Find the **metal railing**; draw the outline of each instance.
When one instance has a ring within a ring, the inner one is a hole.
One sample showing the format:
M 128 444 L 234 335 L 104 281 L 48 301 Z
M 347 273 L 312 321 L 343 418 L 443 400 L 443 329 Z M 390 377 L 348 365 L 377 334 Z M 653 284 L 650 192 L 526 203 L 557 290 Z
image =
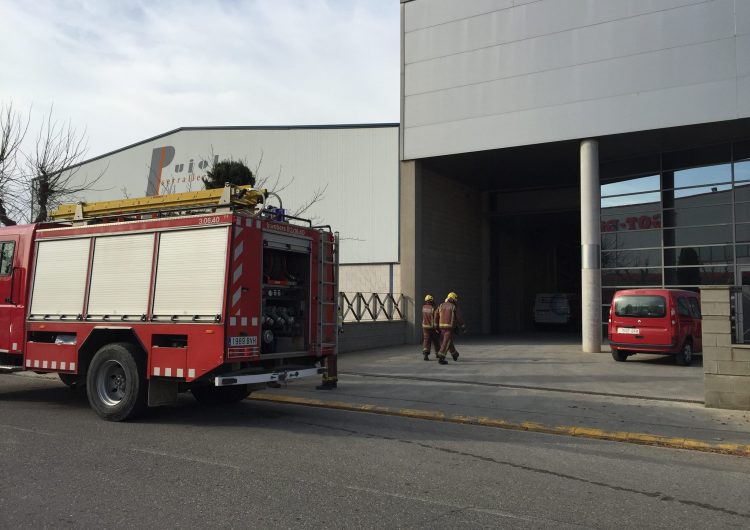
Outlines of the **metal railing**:
M 353 293 L 339 292 L 339 311 L 344 322 L 363 322 L 385 321 L 404 320 L 405 310 L 405 299 L 403 294 L 385 293 L 363 293 L 359 292 Z
M 734 344 L 745 344 L 750 342 L 750 311 L 750 288 L 747 286 L 730 286 L 730 315 L 732 342 Z

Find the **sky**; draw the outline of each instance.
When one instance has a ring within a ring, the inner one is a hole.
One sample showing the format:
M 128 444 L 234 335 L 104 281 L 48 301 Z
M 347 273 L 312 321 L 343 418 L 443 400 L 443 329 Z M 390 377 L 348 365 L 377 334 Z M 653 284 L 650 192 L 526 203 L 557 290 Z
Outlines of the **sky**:
M 31 116 L 32 131 L 51 108 L 55 119 L 69 123 L 88 138 L 88 159 L 182 126 L 298 125 L 399 122 L 399 0 L 84 0 L 0 0 L 0 104 L 11 104 Z

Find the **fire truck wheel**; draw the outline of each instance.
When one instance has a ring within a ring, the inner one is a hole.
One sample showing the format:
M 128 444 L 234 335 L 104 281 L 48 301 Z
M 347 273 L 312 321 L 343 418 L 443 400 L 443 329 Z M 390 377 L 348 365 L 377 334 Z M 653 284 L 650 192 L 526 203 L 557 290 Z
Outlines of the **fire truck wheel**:
M 135 346 L 128 343 L 113 343 L 104 346 L 96 353 L 89 367 L 87 375 L 87 392 L 90 405 L 99 416 L 108 421 L 122 421 L 134 418 L 145 410 L 147 405 L 147 388 L 143 358 Z
M 70 388 L 74 388 L 78 386 L 80 379 L 79 375 L 77 374 L 58 373 L 59 379 L 60 377 L 61 382 Z
M 225 387 L 205 386 L 195 386 L 191 391 L 196 400 L 203 405 L 210 406 L 216 406 L 225 405 L 238 402 L 247 398 L 251 391 L 247 385 L 233 385 Z

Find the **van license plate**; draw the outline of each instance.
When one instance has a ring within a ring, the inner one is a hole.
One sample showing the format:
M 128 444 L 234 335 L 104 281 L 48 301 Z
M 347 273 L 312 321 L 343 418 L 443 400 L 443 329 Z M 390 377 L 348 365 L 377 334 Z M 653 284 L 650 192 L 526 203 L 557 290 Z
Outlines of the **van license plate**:
M 640 332 L 639 328 L 617 328 L 617 333 L 620 334 L 629 334 L 636 335 L 640 334 Z

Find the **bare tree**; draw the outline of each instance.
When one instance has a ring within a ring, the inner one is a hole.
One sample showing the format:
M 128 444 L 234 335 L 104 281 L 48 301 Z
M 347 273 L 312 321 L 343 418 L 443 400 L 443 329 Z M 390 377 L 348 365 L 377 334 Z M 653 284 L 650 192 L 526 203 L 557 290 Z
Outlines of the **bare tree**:
M 262 151 L 253 173 L 256 177 L 255 188 L 266 188 L 270 192 L 278 195 L 293 184 L 295 179 L 292 177 L 284 182 L 282 179 L 282 169 L 281 165 L 275 175 L 268 174 L 262 177 L 260 172 L 263 160 L 263 153 Z M 291 214 L 292 216 L 299 217 L 303 215 L 313 206 L 323 200 L 329 184 L 325 185 L 314 189 L 311 196 L 300 205 L 295 208 Z M 310 219 L 316 223 L 321 220 L 317 217 Z
M 17 217 L 18 198 L 21 185 L 19 171 L 19 159 L 21 155 L 21 146 L 29 126 L 29 119 L 24 120 L 21 114 L 14 109 L 13 103 L 0 106 L 0 223 L 6 226 L 18 224 L 12 217 Z
M 85 130 L 79 134 L 72 126 L 70 122 L 60 122 L 53 119 L 52 107 L 39 131 L 34 152 L 26 157 L 26 164 L 30 177 L 31 189 L 35 210 L 33 222 L 39 222 L 47 219 L 49 211 L 63 202 L 73 200 L 75 196 L 92 188 L 102 175 L 89 178 L 88 176 L 80 182 L 77 177 L 80 166 L 87 152 Z
M 24 152 L 24 143 L 30 123 L 30 114 L 26 118 L 10 104 L 0 104 L 0 222 L 4 225 L 14 225 L 21 221 L 39 222 L 47 219 L 49 211 L 63 202 L 74 200 L 78 194 L 92 189 L 103 173 L 80 180 L 77 175 L 87 151 L 85 132 L 81 133 L 75 130 L 69 122 L 59 122 L 53 118 L 53 107 L 43 119 L 32 150 Z

